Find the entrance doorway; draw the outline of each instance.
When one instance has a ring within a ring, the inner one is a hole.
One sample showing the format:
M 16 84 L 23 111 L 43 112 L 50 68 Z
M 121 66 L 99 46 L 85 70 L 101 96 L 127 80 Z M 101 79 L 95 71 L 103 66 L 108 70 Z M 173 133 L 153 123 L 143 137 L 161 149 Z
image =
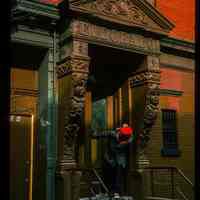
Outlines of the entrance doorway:
M 86 95 L 85 108 L 85 134 L 84 138 L 85 142 L 83 146 L 80 147 L 81 151 L 79 155 L 80 160 L 85 161 L 80 163 L 91 166 L 101 171 L 103 165 L 104 155 L 107 149 L 108 141 L 105 139 L 98 140 L 90 137 L 88 133 L 90 128 L 99 131 L 107 129 L 111 130 L 121 126 L 122 122 L 125 121 L 132 125 L 132 94 L 129 82 L 129 78 L 140 66 L 144 60 L 144 55 L 140 55 L 132 52 L 129 52 L 107 47 L 94 45 L 89 45 L 89 55 L 91 59 L 90 67 L 90 71 L 87 91 Z

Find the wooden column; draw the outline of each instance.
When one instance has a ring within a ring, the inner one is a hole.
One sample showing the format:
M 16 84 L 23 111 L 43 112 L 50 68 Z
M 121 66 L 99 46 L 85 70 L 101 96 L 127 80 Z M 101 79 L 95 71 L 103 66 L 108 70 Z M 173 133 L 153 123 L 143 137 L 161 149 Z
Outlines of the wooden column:
M 106 125 L 107 129 L 113 129 L 114 127 L 114 122 L 113 107 L 113 96 L 108 96 L 106 102 L 106 109 L 107 123 Z
M 130 102 L 129 91 L 130 93 L 129 88 L 128 80 L 122 85 L 121 90 L 121 105 L 122 115 L 121 113 L 122 122 L 126 121 L 127 122 L 129 123 L 130 119 L 130 112 L 129 114 L 130 105 L 129 100 Z
M 57 167 L 56 190 L 56 200 L 79 200 L 80 179 L 81 173 L 75 170 L 77 163 L 77 137 L 80 133 L 83 116 L 84 105 L 86 88 L 86 84 L 88 76 L 89 66 L 89 57 L 86 55 L 87 51 L 84 55 L 82 49 L 87 50 L 87 44 L 80 41 L 72 41 L 67 52 L 69 54 L 59 64 L 57 71 L 58 77 L 58 86 L 59 90 L 58 99 L 59 114 L 58 121 L 58 126 L 59 130 L 58 135 L 58 154 Z
M 130 159 L 130 170 L 131 168 L 130 177 L 130 181 L 134 180 L 130 186 L 130 193 L 132 190 L 136 200 L 144 198 L 143 194 L 144 194 L 143 187 L 145 182 L 144 177 L 142 173 L 144 167 L 148 166 L 149 162 L 146 151 L 146 147 L 150 139 L 150 135 L 152 127 L 156 119 L 159 103 L 159 91 L 160 79 L 159 58 L 156 56 L 147 56 L 142 64 L 135 73 L 133 73 L 130 79 L 130 84 L 132 96 L 132 114 L 133 126 L 135 127 L 135 131 L 137 135 L 137 139 L 141 141 L 138 145 L 133 146 L 131 150 L 132 152 Z M 135 188 L 133 192 L 133 188 Z
M 84 125 L 85 131 L 84 142 L 85 146 L 84 151 L 84 159 L 85 163 L 83 163 L 89 167 L 91 164 L 92 159 L 91 150 L 91 140 L 89 136 L 89 129 L 91 128 L 92 112 L 92 95 L 91 91 L 87 91 L 85 97 L 84 115 Z

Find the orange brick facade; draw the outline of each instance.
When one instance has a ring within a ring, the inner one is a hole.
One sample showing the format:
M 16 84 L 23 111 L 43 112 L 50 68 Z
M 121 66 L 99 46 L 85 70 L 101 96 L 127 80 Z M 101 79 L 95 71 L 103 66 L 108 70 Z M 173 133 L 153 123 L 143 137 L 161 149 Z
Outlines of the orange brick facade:
M 155 125 L 152 132 L 152 139 L 149 146 L 148 151 L 148 155 L 152 166 L 175 166 L 183 170 L 188 177 L 193 180 L 194 176 L 194 75 L 193 71 L 176 70 L 169 68 L 162 68 L 161 70 L 169 74 L 177 73 L 179 78 L 180 78 L 177 83 L 172 80 L 175 84 L 173 88 L 175 90 L 179 90 L 179 88 L 183 92 L 181 96 L 168 96 L 160 95 L 160 111 Z M 162 120 L 161 109 L 175 109 L 177 112 L 177 130 L 178 144 L 180 152 L 180 156 L 176 157 L 163 157 L 161 154 L 161 148 L 163 147 L 162 126 Z M 164 80 L 163 76 L 161 80 Z M 172 79 L 168 79 L 169 81 Z
M 159 0 L 155 0 L 155 4 L 157 9 L 164 15 L 172 22 L 174 23 L 175 27 L 172 31 L 171 30 L 170 36 L 180 39 L 191 41 L 194 41 L 195 33 L 195 2 L 194 0 L 188 1 L 190 0 L 177 0 L 173 1 Z

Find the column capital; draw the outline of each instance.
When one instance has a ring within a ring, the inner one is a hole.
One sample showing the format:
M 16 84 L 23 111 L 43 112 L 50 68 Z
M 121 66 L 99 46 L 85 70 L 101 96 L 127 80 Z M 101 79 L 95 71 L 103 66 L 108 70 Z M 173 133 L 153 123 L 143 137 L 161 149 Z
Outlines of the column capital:
M 137 72 L 131 75 L 133 76 L 129 78 L 130 82 L 130 86 L 131 88 L 144 85 L 149 84 L 159 84 L 160 82 L 160 70 L 147 70 L 149 71 L 142 70 L 144 71 Z
M 72 55 L 67 57 L 61 61 L 57 63 L 57 74 L 58 78 L 62 78 L 62 77 L 72 73 L 74 72 L 79 73 L 88 74 L 89 72 L 89 68 L 90 58 L 88 56 Z

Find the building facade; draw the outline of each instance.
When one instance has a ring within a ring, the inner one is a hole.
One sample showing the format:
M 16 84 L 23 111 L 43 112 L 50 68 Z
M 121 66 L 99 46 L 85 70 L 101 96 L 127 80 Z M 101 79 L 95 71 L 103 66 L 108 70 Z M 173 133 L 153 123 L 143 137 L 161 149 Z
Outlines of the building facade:
M 123 121 L 128 121 L 135 129 L 137 140 L 130 148 L 129 166 L 127 172 L 127 178 L 126 195 L 132 196 L 138 200 L 152 197 L 184 198 L 193 199 L 194 167 L 194 4 L 185 0 L 173 2 L 131 0 L 100 0 L 85 1 L 81 0 L 57 1 L 24 1 L 13 1 L 12 14 L 12 30 L 11 35 L 13 60 L 11 74 L 11 111 L 10 115 L 11 127 L 11 150 L 10 161 L 12 178 L 10 188 L 11 200 L 18 199 L 77 200 L 81 197 L 90 196 L 91 179 L 101 177 L 102 161 L 106 146 L 106 141 L 100 141 L 90 137 L 90 129 L 112 129 L 120 126 Z

